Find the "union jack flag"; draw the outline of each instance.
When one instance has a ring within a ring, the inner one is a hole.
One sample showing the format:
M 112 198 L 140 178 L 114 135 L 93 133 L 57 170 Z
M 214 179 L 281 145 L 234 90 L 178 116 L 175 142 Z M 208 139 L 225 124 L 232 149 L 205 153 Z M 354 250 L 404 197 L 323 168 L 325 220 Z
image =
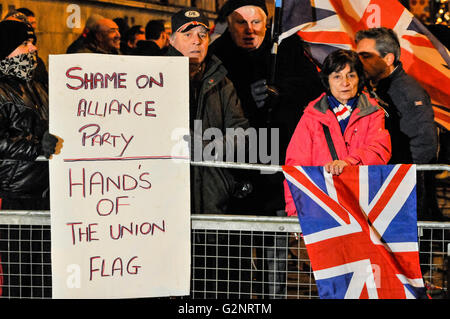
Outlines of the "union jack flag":
M 388 299 L 421 298 L 426 295 L 420 267 L 418 250 L 415 181 L 416 181 L 416 166 L 409 164 L 380 166 L 348 166 L 340 176 L 333 176 L 325 172 L 322 167 L 283 166 L 283 170 L 297 209 L 300 225 L 318 289 L 320 298 L 353 299 L 365 298 L 374 299 Z
M 431 97 L 435 114 L 435 121 L 448 130 L 450 129 L 450 60 L 449 51 L 397 0 L 283 0 L 282 5 L 282 32 L 280 36 L 280 41 L 296 32 L 305 41 L 312 57 L 320 65 L 328 54 L 338 48 L 350 49 L 355 48 L 354 37 L 356 32 L 362 29 L 382 26 L 393 29 L 399 37 L 401 48 L 401 61 L 406 72 L 418 81 Z

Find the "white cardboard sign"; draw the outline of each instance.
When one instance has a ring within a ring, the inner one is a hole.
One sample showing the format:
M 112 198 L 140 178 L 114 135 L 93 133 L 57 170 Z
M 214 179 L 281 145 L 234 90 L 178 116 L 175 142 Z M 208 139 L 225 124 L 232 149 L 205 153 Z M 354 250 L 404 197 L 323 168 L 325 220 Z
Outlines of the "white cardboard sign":
M 50 159 L 52 283 L 54 298 L 128 298 L 188 295 L 190 281 L 190 202 L 188 153 L 182 138 L 189 128 L 189 105 L 188 60 L 183 57 L 155 57 L 74 54 L 70 55 L 51 55 L 49 64 L 50 132 L 64 139 L 62 152 Z

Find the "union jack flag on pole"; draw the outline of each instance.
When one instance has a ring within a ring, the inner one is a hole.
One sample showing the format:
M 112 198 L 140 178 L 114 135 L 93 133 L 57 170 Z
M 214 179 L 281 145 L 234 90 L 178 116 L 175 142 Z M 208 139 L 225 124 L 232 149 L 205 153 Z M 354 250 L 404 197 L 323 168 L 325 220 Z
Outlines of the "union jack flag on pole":
M 431 97 L 435 114 L 435 121 L 448 130 L 450 129 L 450 60 L 449 51 L 414 16 L 397 0 L 284 0 L 282 12 L 282 32 L 279 38 L 281 40 L 296 33 L 305 41 L 313 58 L 320 64 L 329 53 L 339 48 L 350 49 L 355 49 L 354 36 L 358 30 L 384 26 L 393 29 L 399 37 L 401 48 L 401 61 L 406 72 L 418 81 Z
M 320 298 L 347 299 L 412 299 L 425 297 L 425 289 L 420 267 L 417 236 L 416 195 L 415 191 L 416 175 L 416 166 L 409 164 L 380 166 L 347 166 L 341 175 L 336 176 L 326 173 L 322 167 L 283 166 L 283 170 L 297 209 L 300 224 Z

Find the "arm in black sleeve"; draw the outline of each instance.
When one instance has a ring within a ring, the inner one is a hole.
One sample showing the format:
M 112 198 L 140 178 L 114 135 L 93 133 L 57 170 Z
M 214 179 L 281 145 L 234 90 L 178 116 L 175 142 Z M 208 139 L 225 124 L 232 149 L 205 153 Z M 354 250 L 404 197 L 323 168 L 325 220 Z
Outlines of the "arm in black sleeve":
M 296 108 L 300 107 L 304 109 L 308 103 L 322 94 L 324 90 L 317 67 L 306 53 L 303 41 L 296 33 L 281 42 L 278 52 L 276 86 L 279 90 L 280 96 L 279 105 L 283 107 Z
M 41 144 L 39 138 L 22 129 L 25 120 L 22 116 L 18 106 L 15 105 L 10 102 L 0 104 L 0 157 L 3 159 L 27 160 L 32 161 L 36 159 L 41 153 Z

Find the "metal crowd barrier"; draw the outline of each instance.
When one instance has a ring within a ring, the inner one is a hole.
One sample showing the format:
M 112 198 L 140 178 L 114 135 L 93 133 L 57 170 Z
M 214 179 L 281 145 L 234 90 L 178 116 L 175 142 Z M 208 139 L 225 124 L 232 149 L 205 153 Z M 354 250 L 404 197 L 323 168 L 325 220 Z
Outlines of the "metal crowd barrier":
M 277 217 L 218 215 L 192 215 L 192 250 L 191 295 L 184 298 L 203 299 L 237 298 L 243 299 L 281 298 L 286 299 L 311 299 L 318 298 L 317 290 L 304 243 L 300 235 L 301 231 L 296 217 Z M 0 215 L 0 252 L 3 275 L 2 298 L 51 298 L 51 280 L 50 215 L 49 211 L 3 211 Z M 420 257 L 423 276 L 430 289 L 433 298 L 448 298 L 449 270 L 450 222 L 418 222 Z
M 317 291 L 297 217 L 274 217 L 201 214 L 203 215 L 191 215 L 191 242 L 192 248 L 191 295 L 184 298 L 202 299 L 221 298 L 259 299 L 266 298 L 299 299 L 309 299 L 318 298 Z M 0 276 L 1 298 L 51 298 L 51 262 L 50 211 L 0 211 L 0 271 L 3 281 Z M 430 222 L 418 221 L 419 254 L 423 277 L 432 298 L 449 298 L 450 222 Z M 281 172 L 281 166 L 257 165 L 213 162 L 199 163 L 191 162 L 192 165 L 247 169 L 257 169 L 276 172 Z M 418 165 L 416 170 L 443 170 L 450 171 L 450 165 Z

